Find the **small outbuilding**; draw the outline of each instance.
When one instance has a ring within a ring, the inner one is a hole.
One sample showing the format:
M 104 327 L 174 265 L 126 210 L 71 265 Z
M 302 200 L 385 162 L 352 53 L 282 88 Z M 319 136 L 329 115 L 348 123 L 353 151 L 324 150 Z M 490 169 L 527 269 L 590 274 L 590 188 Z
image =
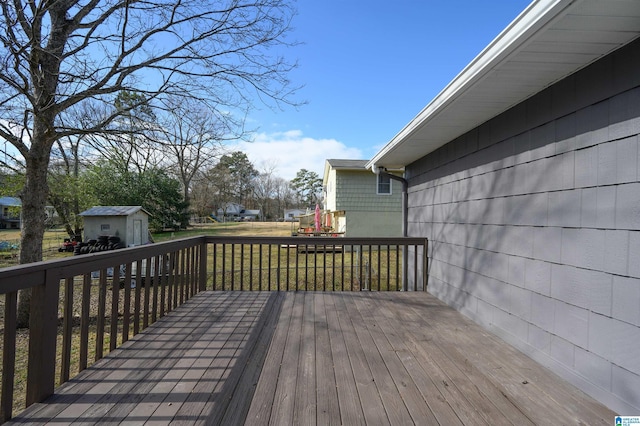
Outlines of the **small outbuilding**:
M 149 234 L 148 227 L 150 214 L 141 206 L 95 206 L 79 214 L 84 218 L 84 241 L 95 240 L 102 236 L 117 236 L 125 246 L 138 246 L 149 242 Z
M 284 212 L 284 221 L 289 222 L 291 222 L 298 221 L 300 216 L 307 214 L 307 211 L 304 209 L 285 209 Z

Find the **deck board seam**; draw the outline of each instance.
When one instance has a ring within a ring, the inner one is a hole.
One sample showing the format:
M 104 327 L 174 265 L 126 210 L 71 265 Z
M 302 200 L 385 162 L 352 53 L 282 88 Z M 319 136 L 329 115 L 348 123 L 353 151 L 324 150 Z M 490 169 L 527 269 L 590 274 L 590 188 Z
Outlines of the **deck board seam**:
M 225 394 L 219 390 L 226 390 L 228 385 L 233 386 L 233 381 L 230 375 L 239 360 L 236 356 L 248 342 L 250 334 L 257 321 L 254 310 L 259 309 L 262 314 L 266 300 L 252 300 L 248 306 L 242 301 L 240 307 L 236 307 L 231 316 L 238 317 L 238 313 L 242 312 L 241 317 L 234 320 L 234 326 L 231 332 L 220 348 L 214 349 L 213 353 L 208 356 L 209 360 L 207 364 L 203 365 L 204 372 L 192 386 L 190 392 L 174 411 L 172 419 L 175 424 L 183 423 L 192 417 L 204 417 L 209 418 L 212 411 L 223 414 L 229 402 L 225 400 Z M 208 393 L 207 400 L 197 405 L 192 404 L 193 398 L 201 393 Z M 230 353 L 226 362 L 217 356 L 221 353 Z M 213 339 L 207 346 L 205 350 L 212 349 Z M 215 385 L 211 388 L 209 380 L 215 380 Z M 216 367 L 222 368 L 221 374 L 216 373 Z M 222 405 L 222 409 L 218 410 L 212 408 Z
M 556 376 L 549 370 L 533 361 L 524 354 L 455 311 L 451 310 L 448 315 L 461 315 L 458 321 L 467 331 L 460 330 L 456 335 L 469 350 L 469 355 L 488 365 L 494 364 L 493 368 L 479 369 L 493 382 L 498 383 L 506 395 L 510 395 L 509 399 L 511 403 L 517 405 L 522 412 L 523 408 L 527 418 L 537 424 L 555 421 L 567 423 L 582 422 L 586 424 L 594 424 L 594 416 L 599 417 L 602 424 L 609 424 L 610 419 L 605 419 L 585 407 L 573 410 L 574 414 L 570 414 L 566 409 L 568 404 L 572 404 L 574 389 L 562 395 L 563 403 L 553 398 L 547 399 L 547 403 L 542 403 L 542 395 L 548 395 L 549 391 L 556 393 L 555 385 L 563 388 L 567 386 L 564 380 Z M 514 363 L 522 363 L 526 357 L 525 365 L 533 367 L 543 376 L 542 380 L 552 380 L 555 386 L 549 386 L 539 387 L 535 378 L 531 377 L 527 380 L 521 370 L 514 369 Z M 443 330 L 435 329 L 438 341 L 447 341 Z M 483 349 L 488 350 L 487 356 L 478 359 L 479 351 Z M 434 299 L 434 303 L 447 309 L 452 309 L 439 300 Z M 522 392 L 522 388 L 526 390 L 524 402 L 516 395 Z M 440 321 L 439 328 L 447 327 L 446 321 Z M 409 310 L 417 314 L 417 307 L 409 306 Z M 509 360 L 499 365 L 494 362 L 500 359 Z M 580 398 L 579 405 L 583 405 L 584 398 Z M 474 332 L 474 339 L 470 337 L 469 332 Z M 501 348 L 501 352 L 496 352 L 497 346 Z M 585 416 L 585 411 L 593 414 Z M 512 383 L 507 389 L 507 383 Z
M 383 310 L 379 307 L 373 306 L 371 298 L 361 298 L 355 303 L 362 306 L 361 311 L 366 312 L 366 314 L 376 326 L 380 336 L 375 341 L 381 352 L 384 350 L 389 356 L 383 358 L 388 366 L 393 381 L 396 386 L 399 396 L 404 402 L 415 424 L 437 424 L 438 420 L 425 399 L 420 392 L 419 387 L 410 371 L 407 369 L 405 364 L 399 354 L 410 352 L 403 342 L 396 341 L 392 343 L 392 336 L 397 327 L 389 327 L 389 320 L 384 314 Z M 402 383 L 403 378 L 407 380 L 407 384 Z M 413 400 L 417 395 L 419 400 Z M 372 333 L 375 331 L 370 328 Z
M 145 424 L 244 424 L 248 425 L 313 424 L 543 424 L 609 424 L 615 414 L 545 368 L 428 293 L 386 292 L 208 292 L 198 294 L 58 389 L 46 402 L 34 405 L 17 416 L 14 423 L 50 421 L 79 424 L 118 423 L 123 426 Z
M 369 424 L 388 424 L 390 420 L 383 406 L 383 402 L 376 386 L 372 372 L 356 333 L 356 325 L 351 316 L 351 310 L 347 309 L 346 297 L 344 294 L 336 295 L 336 301 L 337 315 L 340 321 L 340 325 L 344 336 L 348 355 L 356 382 L 356 387 L 360 399 L 368 402 L 362 406 L 365 422 Z
M 251 402 L 247 416 L 247 421 L 254 425 L 261 424 L 259 425 L 269 424 L 278 379 L 282 366 L 286 341 L 291 321 L 291 313 L 294 299 L 287 293 L 283 293 L 282 309 L 277 320 L 273 338 L 269 345 L 262 370 L 256 386 L 255 396 Z M 266 413 L 266 418 L 261 415 Z
M 324 295 L 325 301 L 325 311 L 327 306 L 332 307 L 335 314 L 327 316 L 331 354 L 331 356 L 334 361 L 334 368 L 336 380 L 336 391 L 338 395 L 338 406 L 340 413 L 341 424 L 356 425 L 360 424 L 364 426 L 364 413 L 361 400 L 357 388 L 355 374 L 349 358 L 346 342 L 341 323 L 337 314 L 337 309 L 335 301 L 339 296 L 333 293 Z

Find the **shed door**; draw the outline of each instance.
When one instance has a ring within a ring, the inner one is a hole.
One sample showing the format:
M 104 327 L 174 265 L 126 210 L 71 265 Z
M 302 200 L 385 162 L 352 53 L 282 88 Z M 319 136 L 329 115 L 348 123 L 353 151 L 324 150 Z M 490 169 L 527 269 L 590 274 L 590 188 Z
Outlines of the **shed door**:
M 138 219 L 137 218 L 134 222 L 133 243 L 136 247 L 142 244 L 142 220 Z

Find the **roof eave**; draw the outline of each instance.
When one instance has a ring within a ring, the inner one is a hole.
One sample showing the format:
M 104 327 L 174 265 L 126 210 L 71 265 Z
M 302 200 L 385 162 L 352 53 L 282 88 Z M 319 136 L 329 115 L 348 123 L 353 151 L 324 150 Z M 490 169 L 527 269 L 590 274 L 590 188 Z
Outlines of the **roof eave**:
M 570 68 L 557 70 L 552 74 L 542 76 L 530 85 L 528 80 L 526 89 L 509 97 L 508 101 L 494 108 L 487 107 L 485 112 L 471 116 L 460 117 L 460 122 L 448 130 L 442 131 L 447 121 L 446 114 L 456 102 L 462 100 L 467 93 L 472 93 L 491 77 L 519 53 L 526 50 L 526 46 L 535 41 L 549 29 L 582 6 L 588 7 L 588 2 L 581 0 L 537 0 L 532 3 L 506 28 L 413 119 L 396 135 L 365 166 L 371 168 L 383 165 L 387 167 L 405 166 L 418 159 L 407 154 L 410 148 L 402 147 L 410 139 L 418 140 L 415 135 L 420 132 L 420 157 L 428 154 L 456 137 L 469 131 L 570 74 L 590 64 L 602 56 L 592 57 L 585 55 L 582 63 L 577 63 Z M 429 125 L 438 124 L 442 135 L 429 131 Z M 521 82 L 528 77 L 522 75 Z M 446 117 L 438 123 L 439 117 Z M 434 136 L 425 137 L 426 133 Z

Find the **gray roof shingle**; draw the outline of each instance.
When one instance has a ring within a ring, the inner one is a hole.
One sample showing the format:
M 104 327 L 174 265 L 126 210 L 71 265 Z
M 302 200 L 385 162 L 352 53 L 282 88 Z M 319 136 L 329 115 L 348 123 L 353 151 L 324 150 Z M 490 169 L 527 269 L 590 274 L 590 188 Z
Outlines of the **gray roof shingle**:
M 140 206 L 95 206 L 79 214 L 81 216 L 127 216 L 137 212 L 141 210 L 148 214 L 150 214 Z

